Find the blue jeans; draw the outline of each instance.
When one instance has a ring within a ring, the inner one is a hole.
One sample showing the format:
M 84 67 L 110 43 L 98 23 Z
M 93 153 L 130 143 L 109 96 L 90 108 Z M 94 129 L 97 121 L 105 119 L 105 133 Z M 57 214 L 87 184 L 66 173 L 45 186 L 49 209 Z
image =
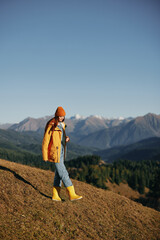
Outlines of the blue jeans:
M 57 187 L 61 187 L 62 181 L 64 185 L 66 187 L 72 186 L 73 185 L 69 177 L 68 171 L 67 170 L 64 164 L 64 148 L 62 144 L 61 146 L 61 150 L 60 161 L 59 163 L 55 163 L 55 169 L 56 167 L 55 172 L 54 183 L 53 185 Z

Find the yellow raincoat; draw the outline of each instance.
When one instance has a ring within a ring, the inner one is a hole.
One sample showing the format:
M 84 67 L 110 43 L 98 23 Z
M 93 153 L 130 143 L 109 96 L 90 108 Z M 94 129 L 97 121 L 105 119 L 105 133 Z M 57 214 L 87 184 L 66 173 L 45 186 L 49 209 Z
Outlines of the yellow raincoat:
M 62 132 L 55 124 L 55 119 L 53 118 L 47 125 L 45 131 L 43 140 L 42 145 L 42 152 L 43 160 L 46 161 L 54 162 L 55 163 L 60 162 L 61 146 L 61 140 Z M 65 129 L 65 125 L 63 122 L 63 128 L 65 137 L 66 139 Z M 64 152 L 64 159 L 65 157 L 66 147 L 66 143 L 65 141 Z

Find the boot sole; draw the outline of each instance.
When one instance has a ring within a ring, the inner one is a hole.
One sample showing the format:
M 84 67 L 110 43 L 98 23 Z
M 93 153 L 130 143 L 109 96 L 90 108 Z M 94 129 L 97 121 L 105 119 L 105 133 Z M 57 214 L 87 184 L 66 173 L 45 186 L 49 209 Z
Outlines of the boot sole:
M 74 201 L 82 199 L 84 197 L 80 197 L 80 198 L 70 200 L 73 201 Z

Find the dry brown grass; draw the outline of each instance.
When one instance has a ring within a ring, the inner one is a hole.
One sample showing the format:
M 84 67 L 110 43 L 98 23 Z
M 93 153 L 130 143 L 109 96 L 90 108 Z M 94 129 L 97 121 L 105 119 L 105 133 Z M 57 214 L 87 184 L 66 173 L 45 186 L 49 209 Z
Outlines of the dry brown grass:
M 70 202 L 66 193 L 65 188 L 62 188 L 61 197 L 65 200 L 62 202 L 54 202 L 51 200 L 52 192 L 52 184 L 54 176 L 52 172 L 38 169 L 10 162 L 4 160 L 0 160 L 0 192 L 0 207 L 1 211 L 0 218 L 0 239 L 11 240 L 33 240 L 31 239 L 43 240 L 47 239 L 52 240 L 76 240 L 101 239 L 112 240 L 116 239 L 127 240 L 136 240 L 140 239 L 149 240 L 160 239 L 159 230 L 160 232 L 160 213 L 154 210 L 137 203 L 125 197 L 119 195 L 110 191 L 102 190 L 85 183 L 73 180 L 74 185 L 77 193 L 83 195 L 83 199 L 75 202 Z
M 117 193 L 130 199 L 139 199 L 141 197 L 145 197 L 145 194 L 140 194 L 138 191 L 134 190 L 130 187 L 128 187 L 130 186 L 126 183 L 121 182 L 118 186 L 116 183 L 112 183 L 109 181 L 107 181 L 106 185 L 110 191 L 111 190 L 113 192 Z M 145 193 L 148 193 L 149 189 L 145 188 Z

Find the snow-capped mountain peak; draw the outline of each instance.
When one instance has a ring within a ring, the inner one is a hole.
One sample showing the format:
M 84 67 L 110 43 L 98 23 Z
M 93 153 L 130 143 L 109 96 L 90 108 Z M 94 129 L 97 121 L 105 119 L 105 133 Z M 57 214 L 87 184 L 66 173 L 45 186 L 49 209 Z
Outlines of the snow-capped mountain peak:
M 75 116 L 70 117 L 70 119 L 74 119 L 79 120 L 87 118 L 78 114 L 73 115 Z
M 124 120 L 124 117 L 119 117 L 118 120 Z
M 99 115 L 92 115 L 90 116 L 96 118 L 100 119 L 104 119 L 105 118 Z

